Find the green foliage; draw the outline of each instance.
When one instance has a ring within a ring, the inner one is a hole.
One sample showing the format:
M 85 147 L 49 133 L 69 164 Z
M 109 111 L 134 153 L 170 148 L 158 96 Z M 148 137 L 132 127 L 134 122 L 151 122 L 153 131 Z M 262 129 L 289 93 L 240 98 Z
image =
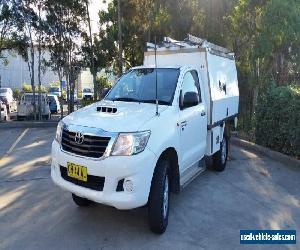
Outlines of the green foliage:
M 0 60 L 2 60 L 2 56 L 1 55 L 3 50 L 6 48 L 10 47 L 11 40 L 13 35 L 12 33 L 13 25 L 13 19 L 12 17 L 14 12 L 13 7 L 9 0 L 1 0 L 0 3 Z
M 47 93 L 48 92 L 46 87 L 42 85 L 40 86 L 40 91 L 41 93 Z M 39 92 L 39 89 L 38 89 L 38 92 Z M 39 88 L 39 87 L 38 88 Z
M 67 92 L 64 90 L 62 90 L 62 97 L 65 101 L 67 97 Z
M 60 87 L 60 82 L 58 81 L 54 81 L 49 83 L 50 87 Z
M 296 72 L 300 70 L 299 61 L 300 47 L 299 43 L 300 37 L 300 2 L 296 0 L 283 1 L 279 0 L 270 0 L 266 5 L 259 20 L 259 33 L 256 40 L 256 44 L 254 52 L 254 56 L 261 59 L 262 64 L 261 67 L 264 73 L 271 73 L 273 79 L 281 85 L 283 85 L 290 81 L 289 76 L 291 72 Z
M 113 85 L 112 84 L 105 76 L 101 76 L 96 78 L 96 89 L 95 91 L 97 92 L 97 96 L 101 96 L 101 92 L 102 93 L 104 88 L 109 88 Z
M 22 86 L 22 91 L 26 93 L 31 93 L 32 92 L 32 88 L 31 85 L 24 83 Z
M 13 97 L 15 100 L 19 100 L 21 96 L 21 92 L 20 89 L 14 89 L 13 92 Z
M 26 93 L 30 93 L 34 92 L 32 90 L 32 86 L 29 84 L 24 83 L 22 86 L 22 92 Z M 47 89 L 43 86 L 41 86 L 41 90 L 40 88 L 41 93 L 47 93 Z M 38 91 L 40 90 L 36 89 L 36 93 L 38 93 Z
M 266 94 L 260 97 L 256 111 L 256 128 L 255 137 L 257 143 L 283 153 L 299 157 L 300 155 L 300 86 L 287 86 L 277 87 L 273 86 Z
M 84 107 L 89 105 L 95 102 L 96 101 L 92 100 L 81 99 L 80 102 L 81 106 Z
M 169 0 L 165 1 L 147 0 L 131 0 L 127 1 L 121 1 L 122 23 L 122 37 L 124 53 L 124 60 L 126 69 L 143 63 L 143 54 L 146 42 L 154 42 L 156 37 L 159 43 L 164 36 L 172 36 L 178 39 L 182 39 L 186 37 L 187 33 L 192 33 L 196 35 L 203 35 L 205 15 L 201 3 L 207 2 L 204 0 Z M 100 11 L 99 15 L 100 29 L 99 33 L 95 37 L 95 64 L 99 67 L 111 67 L 116 68 L 117 55 L 118 49 L 117 44 L 118 40 L 117 11 L 117 2 L 116 0 L 109 3 L 107 10 Z M 218 1 L 220 4 L 222 7 L 222 1 Z M 214 33 L 212 30 L 210 34 Z

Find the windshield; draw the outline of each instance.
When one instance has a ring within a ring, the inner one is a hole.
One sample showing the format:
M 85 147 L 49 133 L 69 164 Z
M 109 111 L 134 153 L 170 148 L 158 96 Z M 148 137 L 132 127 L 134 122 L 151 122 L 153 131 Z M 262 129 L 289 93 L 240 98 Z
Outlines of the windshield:
M 27 103 L 29 103 L 33 102 L 33 95 L 24 95 L 22 99 L 24 101 Z M 42 94 L 41 99 L 41 100 L 44 104 L 45 101 L 45 98 Z M 35 102 L 38 102 L 38 95 L 35 95 Z
M 59 92 L 59 88 L 57 87 L 51 87 L 49 90 L 49 92 Z
M 6 93 L 7 91 L 7 89 L 0 89 L 0 93 Z
M 156 70 L 157 72 L 157 76 L 158 96 L 159 104 L 171 105 L 176 87 L 179 73 L 179 69 L 163 68 L 157 68 L 159 69 L 150 68 L 146 69 L 144 68 L 142 69 L 135 69 L 130 71 L 126 74 L 122 76 L 110 92 L 106 98 L 107 100 L 118 101 L 125 101 L 142 102 L 155 103 L 156 97 Z
M 52 96 L 48 96 L 49 103 L 50 102 L 55 102 L 55 98 Z
M 91 93 L 91 89 L 87 88 L 85 88 L 84 87 L 83 92 Z

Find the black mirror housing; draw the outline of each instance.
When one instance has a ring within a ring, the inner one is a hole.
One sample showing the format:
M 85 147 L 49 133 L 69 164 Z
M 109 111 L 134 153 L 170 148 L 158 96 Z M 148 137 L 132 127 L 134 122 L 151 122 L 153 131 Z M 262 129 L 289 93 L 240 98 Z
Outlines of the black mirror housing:
M 199 104 L 199 95 L 195 92 L 186 92 L 183 99 L 182 105 L 182 109 L 195 106 Z

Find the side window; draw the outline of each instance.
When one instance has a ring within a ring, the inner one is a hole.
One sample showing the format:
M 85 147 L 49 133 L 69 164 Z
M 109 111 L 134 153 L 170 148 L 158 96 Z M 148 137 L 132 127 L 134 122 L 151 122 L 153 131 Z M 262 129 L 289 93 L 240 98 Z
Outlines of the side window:
M 183 80 L 182 89 L 182 95 L 184 98 L 185 93 L 190 92 L 194 92 L 198 93 L 199 97 L 199 101 L 200 103 L 202 102 L 201 97 L 201 93 L 199 81 L 197 72 L 195 71 L 190 71 L 186 73 Z

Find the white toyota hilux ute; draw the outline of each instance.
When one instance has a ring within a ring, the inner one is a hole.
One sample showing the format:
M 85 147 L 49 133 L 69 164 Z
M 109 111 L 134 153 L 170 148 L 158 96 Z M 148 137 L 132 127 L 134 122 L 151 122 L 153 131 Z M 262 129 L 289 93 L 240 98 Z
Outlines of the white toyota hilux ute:
M 185 185 L 206 169 L 204 158 L 211 157 L 215 169 L 220 172 L 225 168 L 228 152 L 229 126 L 237 115 L 239 97 L 235 61 L 231 55 L 205 45 L 200 46 L 196 40 L 178 47 L 170 41 L 166 40 L 167 46 L 161 45 L 156 52 L 150 48 L 145 52 L 144 65 L 131 69 L 120 78 L 103 100 L 74 112 L 59 122 L 52 148 L 51 177 L 56 184 L 72 193 L 73 201 L 80 206 L 86 206 L 93 202 L 110 205 L 118 209 L 130 209 L 147 205 L 150 229 L 156 233 L 163 233 L 168 225 L 169 202 L 170 192 L 178 193 Z M 171 63 L 177 63 L 177 66 L 167 66 Z M 151 66 L 156 60 L 156 67 Z

